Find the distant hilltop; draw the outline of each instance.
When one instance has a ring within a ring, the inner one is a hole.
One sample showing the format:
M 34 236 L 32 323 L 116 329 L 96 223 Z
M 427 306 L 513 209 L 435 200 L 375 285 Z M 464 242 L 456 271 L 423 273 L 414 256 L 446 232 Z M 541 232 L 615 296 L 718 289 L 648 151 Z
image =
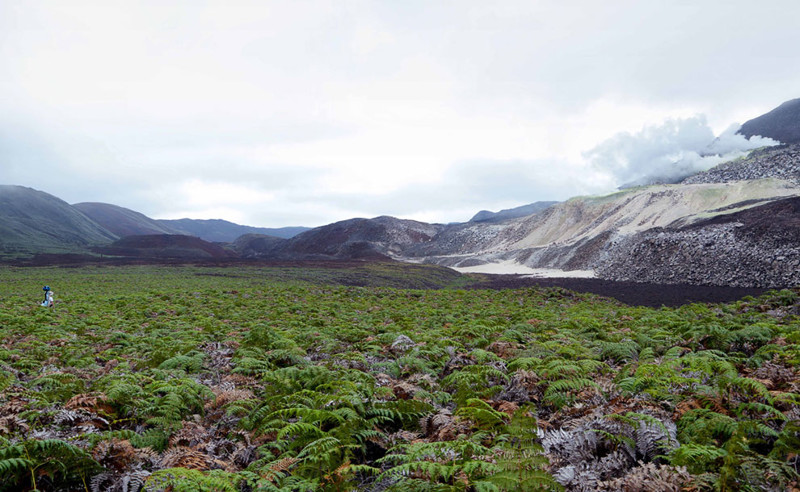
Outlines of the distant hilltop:
M 767 137 L 785 144 L 800 144 L 800 98 L 785 102 L 771 111 L 763 115 L 753 119 L 743 124 L 739 131 L 743 135 L 748 138 L 755 136 Z

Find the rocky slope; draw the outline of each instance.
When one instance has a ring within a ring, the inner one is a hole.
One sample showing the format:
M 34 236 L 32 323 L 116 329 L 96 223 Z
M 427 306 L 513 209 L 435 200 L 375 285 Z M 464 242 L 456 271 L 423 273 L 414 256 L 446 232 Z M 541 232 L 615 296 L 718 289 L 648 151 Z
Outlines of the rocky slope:
M 236 239 L 231 245 L 232 249 L 238 253 L 241 257 L 248 258 L 256 258 L 264 256 L 279 249 L 286 239 L 267 235 L 255 234 L 245 234 Z
M 237 249 L 250 251 L 250 257 L 280 259 L 294 259 L 359 258 L 386 259 L 397 256 L 413 245 L 430 241 L 445 226 L 383 216 L 371 219 L 358 218 L 338 222 L 310 230 L 284 241 L 270 241 L 258 236 L 251 236 L 237 241 Z
M 609 279 L 659 283 L 681 283 L 751 287 L 780 287 L 800 284 L 800 197 L 793 197 L 699 221 L 689 226 L 657 228 L 630 236 L 618 238 L 607 252 L 603 262 L 597 265 L 598 276 Z
M 776 147 L 770 147 L 753 151 L 745 158 L 721 164 L 707 171 L 699 173 L 683 180 L 682 183 L 688 184 L 707 183 L 720 183 L 768 178 L 776 178 L 786 180 L 800 186 L 800 144 L 793 144 Z
M 497 224 L 468 224 L 447 227 L 430 241 L 415 245 L 404 252 L 409 258 L 455 267 L 468 267 L 484 263 L 511 261 L 531 268 L 553 268 L 565 270 L 579 270 L 594 269 L 608 260 L 608 253 L 621 238 L 635 235 L 654 228 L 662 228 L 671 225 L 685 227 L 715 215 L 730 213 L 779 198 L 800 195 L 800 188 L 787 181 L 771 179 L 743 182 L 677 185 L 661 185 L 628 190 L 605 196 L 576 198 L 553 206 L 538 214 Z

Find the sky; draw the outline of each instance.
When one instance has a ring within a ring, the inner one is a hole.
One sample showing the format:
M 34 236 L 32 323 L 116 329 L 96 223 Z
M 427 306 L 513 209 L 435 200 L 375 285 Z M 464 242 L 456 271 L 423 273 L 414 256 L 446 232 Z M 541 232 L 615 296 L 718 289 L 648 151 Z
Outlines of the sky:
M 499 210 L 542 200 L 563 200 L 579 195 L 608 193 L 625 184 L 699 171 L 752 148 L 776 142 L 735 135 L 738 125 L 800 95 L 800 3 L 796 0 L 630 0 L 488 1 L 484 0 L 268 1 L 0 0 L 0 184 L 23 185 L 50 193 L 68 202 L 107 202 L 159 218 L 223 219 L 260 227 L 316 226 L 350 218 L 386 215 L 429 222 L 464 222 L 480 210 Z M 709 156 L 708 146 L 716 139 L 717 151 L 727 157 Z

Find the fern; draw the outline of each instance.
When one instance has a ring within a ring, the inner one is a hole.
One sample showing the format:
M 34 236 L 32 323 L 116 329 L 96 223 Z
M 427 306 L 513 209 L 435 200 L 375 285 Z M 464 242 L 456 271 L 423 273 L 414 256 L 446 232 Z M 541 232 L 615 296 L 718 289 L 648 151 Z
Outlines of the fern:
M 501 412 L 494 410 L 489 404 L 482 400 L 474 398 L 470 398 L 466 402 L 465 406 L 460 407 L 456 412 L 456 415 L 465 417 L 473 422 L 477 429 L 481 429 L 490 430 L 497 429 L 505 424 L 507 415 Z
M 65 401 L 74 395 L 79 394 L 85 391 L 85 382 L 74 374 L 66 373 L 56 372 L 43 375 L 35 379 L 31 384 L 39 388 L 39 397 L 45 397 L 50 401 Z
M 379 481 L 388 477 L 397 481 L 394 490 L 407 490 L 425 484 L 439 484 L 452 487 L 459 483 L 465 488 L 500 470 L 497 466 L 480 457 L 488 456 L 491 449 L 469 440 L 459 440 L 455 441 L 424 443 L 398 446 L 377 463 L 396 464 L 377 477 Z
M 61 440 L 49 439 L 51 440 L 27 440 L 0 448 L 0 490 L 7 491 L 23 490 L 30 487 L 36 491 L 40 482 L 46 479 L 62 488 L 85 482 L 90 475 L 99 468 L 99 464 L 84 450 Z
M 545 391 L 544 400 L 552 404 L 557 407 L 561 407 L 573 401 L 577 392 L 587 388 L 600 388 L 595 382 L 588 378 L 576 377 L 574 378 L 557 380 L 550 383 Z
M 641 347 L 637 342 L 630 340 L 617 342 L 601 342 L 600 347 L 600 357 L 604 359 L 610 359 L 618 363 L 622 363 L 637 359 Z
M 675 449 L 669 456 L 670 463 L 676 466 L 684 466 L 693 474 L 700 474 L 708 470 L 718 470 L 721 466 L 722 460 L 729 454 L 725 450 L 712 445 L 692 444 L 685 444 Z
M 787 460 L 790 455 L 800 456 L 800 423 L 796 420 L 792 420 L 787 422 L 777 437 L 769 454 L 770 459 L 783 460 Z
M 175 492 L 239 492 L 241 483 L 246 480 L 241 475 L 225 472 L 221 470 L 204 471 L 182 468 L 169 468 L 154 472 L 146 481 L 146 489 L 151 490 L 171 490 Z
M 466 402 L 469 398 L 476 397 L 489 398 L 503 389 L 500 385 L 508 380 L 506 374 L 491 366 L 471 365 L 454 372 L 443 379 L 442 384 L 444 387 L 453 391 L 453 398 L 456 403 L 460 404 Z
M 149 417 L 147 423 L 165 429 L 174 429 L 178 428 L 183 417 L 191 413 L 203 413 L 205 399 L 214 395 L 206 386 L 201 385 L 190 379 L 184 378 L 176 378 L 162 381 L 155 381 L 144 388 L 151 396 L 142 409 L 142 413 Z
M 498 445 L 494 451 L 496 467 L 484 480 L 500 491 L 518 491 L 561 490 L 562 488 L 546 470 L 549 464 L 548 460 L 541 445 L 537 441 L 537 429 L 536 420 L 532 415 L 533 407 L 525 405 L 516 410 L 506 428 L 503 435 L 498 438 Z
M 185 354 L 177 355 L 170 358 L 161 363 L 158 367 L 160 369 L 167 370 L 176 369 L 191 373 L 199 371 L 202 368 L 203 362 L 206 356 L 204 353 L 193 350 Z

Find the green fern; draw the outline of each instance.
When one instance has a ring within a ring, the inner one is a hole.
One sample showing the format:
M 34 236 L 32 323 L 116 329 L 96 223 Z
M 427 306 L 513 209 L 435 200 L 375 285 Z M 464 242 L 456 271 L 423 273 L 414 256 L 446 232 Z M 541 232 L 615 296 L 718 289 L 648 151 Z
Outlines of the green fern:
M 145 391 L 151 396 L 143 406 L 141 410 L 143 415 L 149 417 L 146 423 L 168 430 L 173 430 L 180 427 L 180 423 L 184 416 L 194 413 L 202 414 L 205 400 L 214 396 L 209 388 L 187 378 L 175 378 L 171 379 L 154 381 L 145 387 Z
M 695 475 L 706 473 L 710 470 L 719 470 L 722 464 L 722 460 L 728 455 L 727 451 L 716 446 L 699 444 L 684 444 L 672 451 L 669 456 L 670 463 L 676 466 L 685 466 L 689 472 Z
M 507 415 L 501 412 L 494 410 L 489 404 L 482 400 L 474 398 L 470 398 L 466 402 L 464 406 L 458 408 L 455 414 L 471 420 L 477 429 L 488 430 L 494 430 L 504 426 L 507 419 Z
M 563 406 L 572 402 L 580 391 L 587 388 L 600 388 L 595 382 L 588 378 L 576 377 L 574 378 L 557 380 L 550 383 L 544 393 L 544 400 L 558 408 Z
M 491 463 L 488 458 L 480 459 L 489 456 L 490 448 L 470 440 L 463 439 L 454 441 L 410 444 L 393 448 L 387 456 L 378 460 L 379 464 L 394 465 L 377 477 L 379 481 L 387 478 L 397 482 L 389 490 L 405 490 L 418 489 L 424 486 L 434 486 L 446 490 L 465 490 L 489 475 L 500 471 L 496 464 Z
M 71 397 L 85 391 L 85 381 L 73 374 L 57 372 L 43 375 L 35 379 L 31 384 L 38 389 L 38 396 L 47 398 L 47 401 L 52 402 L 66 401 Z
M 246 480 L 241 475 L 220 470 L 204 471 L 182 468 L 169 468 L 154 472 L 148 478 L 144 487 L 148 490 L 171 490 L 175 492 L 240 492 L 240 485 Z
M 193 373 L 198 371 L 202 368 L 203 362 L 206 356 L 204 353 L 194 350 L 187 353 L 174 356 L 161 363 L 158 367 L 160 369 L 167 370 L 171 370 L 175 369 L 184 371 L 188 373 Z
M 619 363 L 624 363 L 629 361 L 636 360 L 641 349 L 640 345 L 636 342 L 632 340 L 625 340 L 627 341 L 613 342 L 600 342 L 600 357 L 603 359 L 609 359 Z
M 526 404 L 515 411 L 503 434 L 497 438 L 497 445 L 493 451 L 496 458 L 497 469 L 484 480 L 500 491 L 529 491 L 562 490 L 562 486 L 546 471 L 549 463 L 542 447 L 536 440 L 537 428 L 536 420 L 533 416 L 534 407 Z
M 66 489 L 77 484 L 86 483 L 87 478 L 99 469 L 100 465 L 83 449 L 61 440 L 36 440 L 30 439 L 15 444 L 5 443 L 0 448 L 0 491 L 9 492 L 31 488 L 36 491 L 43 481 L 62 489 Z
M 500 383 L 505 383 L 508 379 L 507 375 L 492 366 L 476 365 L 470 365 L 452 373 L 442 380 L 443 387 L 452 391 L 454 401 L 458 404 L 462 404 L 472 397 L 489 398 L 503 389 Z

